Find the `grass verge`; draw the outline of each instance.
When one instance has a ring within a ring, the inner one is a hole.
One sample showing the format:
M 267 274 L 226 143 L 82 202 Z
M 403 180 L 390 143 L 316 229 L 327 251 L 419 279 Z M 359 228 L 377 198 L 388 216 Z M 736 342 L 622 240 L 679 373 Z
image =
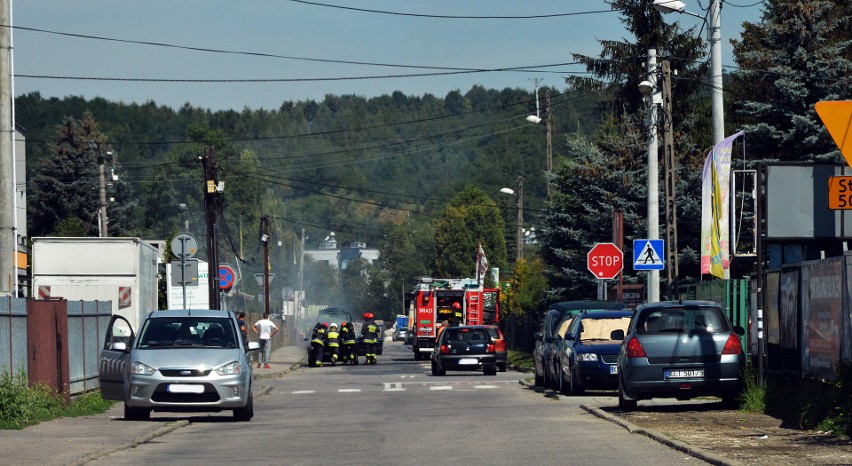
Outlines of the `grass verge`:
M 5 372 L 0 379 L 0 429 L 21 429 L 47 420 L 66 416 L 73 417 L 101 413 L 108 409 L 113 403 L 102 399 L 99 392 L 89 392 L 72 401 L 71 405 L 66 405 L 62 397 L 48 387 L 42 384 L 37 384 L 28 388 L 25 375 L 21 372 L 15 376 Z
M 509 349 L 508 352 L 508 364 L 513 367 L 522 370 L 530 371 L 534 369 L 534 361 L 531 353 L 522 351 Z

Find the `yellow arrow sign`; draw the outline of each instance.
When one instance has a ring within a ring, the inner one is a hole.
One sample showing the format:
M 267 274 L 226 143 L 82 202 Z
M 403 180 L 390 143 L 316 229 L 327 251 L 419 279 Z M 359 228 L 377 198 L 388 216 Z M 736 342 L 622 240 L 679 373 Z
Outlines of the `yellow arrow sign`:
M 845 101 L 822 101 L 816 103 L 815 109 L 829 133 L 837 145 L 846 160 L 848 165 L 852 168 L 852 100 Z

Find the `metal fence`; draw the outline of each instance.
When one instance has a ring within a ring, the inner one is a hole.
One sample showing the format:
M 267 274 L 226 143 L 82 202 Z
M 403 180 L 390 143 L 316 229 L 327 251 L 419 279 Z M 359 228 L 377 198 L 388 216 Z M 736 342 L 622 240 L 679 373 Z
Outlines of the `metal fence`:
M 0 297 L 0 372 L 14 375 L 23 374 L 29 384 L 44 383 L 67 396 L 81 393 L 98 387 L 98 362 L 101 343 L 104 339 L 111 315 L 111 301 L 45 301 L 20 298 Z

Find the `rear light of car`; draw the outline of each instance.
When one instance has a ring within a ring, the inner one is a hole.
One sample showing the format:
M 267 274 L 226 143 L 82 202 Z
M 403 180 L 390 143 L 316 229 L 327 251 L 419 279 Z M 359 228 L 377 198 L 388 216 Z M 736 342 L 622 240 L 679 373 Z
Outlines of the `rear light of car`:
M 440 346 L 440 353 L 443 354 L 449 354 L 450 352 L 450 350 L 448 345 L 447 345 L 444 344 Z
M 486 347 L 486 353 L 495 353 L 495 345 L 491 343 L 488 343 Z
M 645 352 L 640 342 L 636 337 L 632 337 L 626 344 L 626 353 L 628 358 L 632 358 L 647 357 Z
M 731 333 L 723 349 L 722 354 L 732 354 L 737 355 L 742 353 L 742 349 L 741 344 L 739 337 L 735 334 Z

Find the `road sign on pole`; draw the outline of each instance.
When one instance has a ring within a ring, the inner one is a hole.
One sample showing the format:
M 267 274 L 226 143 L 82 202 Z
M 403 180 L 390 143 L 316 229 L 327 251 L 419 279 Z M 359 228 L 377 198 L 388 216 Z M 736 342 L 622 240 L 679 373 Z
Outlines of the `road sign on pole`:
M 623 253 L 614 243 L 598 243 L 591 249 L 587 255 L 587 267 L 590 272 L 594 274 L 596 278 L 603 280 L 612 279 L 616 277 L 621 271 L 623 267 Z
M 637 271 L 663 270 L 666 264 L 662 258 L 664 249 L 664 241 L 661 239 L 635 239 L 633 243 L 633 268 Z
M 230 265 L 226 264 L 220 264 L 218 270 L 219 285 L 219 289 L 223 291 L 228 291 L 236 284 L 237 280 L 236 274 L 234 270 Z

